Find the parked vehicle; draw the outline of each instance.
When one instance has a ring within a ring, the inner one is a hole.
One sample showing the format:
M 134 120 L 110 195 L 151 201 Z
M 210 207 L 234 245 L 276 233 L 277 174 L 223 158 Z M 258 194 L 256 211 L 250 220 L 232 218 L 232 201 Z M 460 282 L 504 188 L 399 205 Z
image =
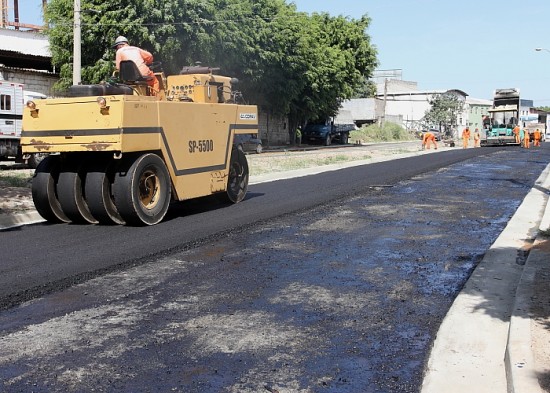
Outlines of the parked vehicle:
M 263 151 L 262 141 L 258 138 L 256 134 L 235 134 L 234 145 L 240 150 L 244 152 L 253 152 L 259 154 Z
M 349 132 L 355 129 L 355 124 L 337 124 L 329 121 L 322 123 L 307 124 L 302 133 L 302 142 L 308 142 L 321 143 L 327 146 L 331 145 L 334 140 L 338 141 L 341 144 L 347 144 L 349 139 Z
M 21 152 L 20 143 L 24 102 L 31 99 L 37 99 L 46 98 L 46 96 L 40 93 L 25 91 L 23 84 L 4 81 L 0 81 L 0 160 L 14 160 L 17 162 L 23 162 Z M 36 168 L 46 153 L 36 153 L 32 154 L 27 158 L 27 162 L 32 168 Z

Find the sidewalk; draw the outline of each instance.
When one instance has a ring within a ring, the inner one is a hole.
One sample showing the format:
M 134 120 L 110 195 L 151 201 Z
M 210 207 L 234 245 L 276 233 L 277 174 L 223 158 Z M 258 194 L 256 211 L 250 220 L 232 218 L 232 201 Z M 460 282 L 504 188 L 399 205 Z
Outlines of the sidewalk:
M 547 325 L 536 323 L 535 318 L 548 320 L 549 314 L 533 314 L 535 302 L 542 302 L 548 305 L 550 301 L 550 289 L 547 281 L 535 281 L 536 276 L 550 268 L 550 239 L 539 236 L 539 229 L 544 231 L 550 229 L 550 205 L 548 201 L 550 186 L 550 165 L 545 169 L 504 230 L 487 252 L 454 302 L 440 327 L 427 364 L 422 389 L 422 393 L 454 393 L 495 392 L 536 393 L 550 390 L 542 390 L 537 377 L 550 376 L 550 365 L 534 359 L 546 359 L 550 353 L 550 332 Z M 546 299 L 534 298 L 534 292 Z M 522 256 L 529 252 L 524 265 Z

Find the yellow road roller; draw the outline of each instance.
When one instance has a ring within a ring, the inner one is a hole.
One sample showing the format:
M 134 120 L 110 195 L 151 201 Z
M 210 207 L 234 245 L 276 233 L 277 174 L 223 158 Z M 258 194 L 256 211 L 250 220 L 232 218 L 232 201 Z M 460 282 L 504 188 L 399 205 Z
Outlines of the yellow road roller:
M 163 219 L 172 201 L 180 201 L 215 194 L 232 203 L 240 202 L 245 197 L 248 186 L 249 172 L 246 156 L 232 144 L 236 134 L 258 134 L 257 106 L 240 104 L 239 93 L 233 90 L 234 78 L 214 74 L 218 69 L 206 67 L 186 67 L 177 75 L 164 76 L 162 72 L 154 74 L 160 85 L 160 91 L 152 92 L 147 80 L 136 72 L 134 63 L 121 65 L 118 83 L 71 86 L 68 97 L 28 101 L 24 112 L 21 142 L 23 154 L 48 153 L 35 172 L 32 184 L 32 197 L 38 213 L 48 221 L 99 224 L 154 225 Z

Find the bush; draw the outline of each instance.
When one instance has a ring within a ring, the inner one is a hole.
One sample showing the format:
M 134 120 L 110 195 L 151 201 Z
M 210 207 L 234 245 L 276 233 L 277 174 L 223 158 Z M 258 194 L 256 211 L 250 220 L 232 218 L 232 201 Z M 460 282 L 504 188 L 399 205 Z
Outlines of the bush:
M 376 124 L 361 127 L 361 129 L 350 132 L 350 138 L 352 143 L 361 142 L 377 142 L 400 141 L 412 140 L 415 137 L 397 123 L 385 122 L 382 127 Z

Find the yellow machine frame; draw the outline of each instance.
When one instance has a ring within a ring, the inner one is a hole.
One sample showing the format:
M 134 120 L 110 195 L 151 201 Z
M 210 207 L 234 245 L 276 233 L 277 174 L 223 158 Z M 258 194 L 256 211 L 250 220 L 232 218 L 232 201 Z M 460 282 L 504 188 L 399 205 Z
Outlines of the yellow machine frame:
M 133 86 L 133 95 L 121 94 L 112 94 L 39 100 L 28 104 L 23 117 L 23 128 L 21 143 L 24 154 L 37 153 L 58 153 L 63 157 L 72 157 L 71 162 L 78 161 L 80 166 L 86 160 L 120 161 L 125 156 L 137 157 L 145 153 L 154 153 L 160 157 L 169 173 L 171 198 L 179 201 L 227 191 L 230 183 L 231 162 L 238 153 L 241 164 L 244 156 L 233 147 L 234 136 L 241 133 L 258 134 L 258 116 L 256 106 L 232 103 L 231 78 L 208 73 L 189 74 L 169 76 L 165 80 L 162 74 L 158 75 L 162 90 L 155 96 L 142 95 L 145 85 Z M 57 205 L 48 194 L 46 203 L 40 202 L 49 213 L 48 205 Z M 155 218 L 152 223 L 139 219 L 138 223 L 153 224 L 159 221 Z M 246 177 L 248 182 L 248 167 L 244 158 Z M 54 214 L 55 218 L 67 221 L 58 214 Z M 62 167 L 59 172 L 75 169 Z M 57 174 L 48 172 L 54 179 Z M 80 180 L 85 182 L 85 172 Z

